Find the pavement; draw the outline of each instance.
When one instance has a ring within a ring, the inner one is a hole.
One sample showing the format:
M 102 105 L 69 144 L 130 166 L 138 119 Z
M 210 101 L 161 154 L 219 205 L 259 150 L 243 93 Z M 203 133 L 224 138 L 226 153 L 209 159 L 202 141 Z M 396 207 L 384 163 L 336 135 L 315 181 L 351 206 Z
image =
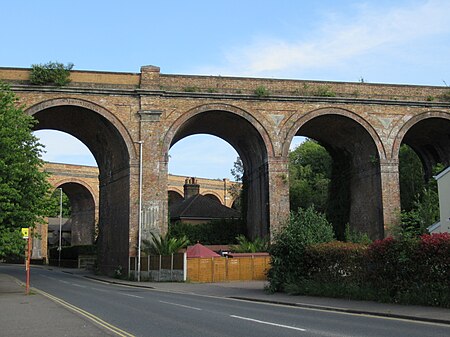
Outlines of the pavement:
M 62 309 L 62 305 L 55 302 L 31 290 L 29 295 L 25 295 L 25 287 L 16 279 L 11 276 L 0 273 L 0 336 L 14 336 L 27 337 L 46 336 L 50 337 L 57 336 L 75 337 L 84 336 L 116 336 L 85 318 L 81 315 L 69 310 Z
M 431 307 L 380 303 L 376 302 L 305 296 L 293 296 L 283 293 L 269 294 L 264 291 L 265 281 L 213 283 L 151 282 L 140 282 L 120 280 L 104 276 L 99 276 L 83 270 L 48 267 L 35 267 L 38 268 L 46 268 L 113 284 L 153 289 L 160 291 L 195 294 L 205 296 L 209 296 L 292 306 L 317 310 L 322 310 L 396 318 L 416 321 L 440 323 L 450 325 L 450 309 Z M 0 273 L 0 336 L 107 336 L 112 334 L 91 322 L 78 313 L 70 310 L 61 310 L 61 304 L 55 302 L 32 290 L 32 295 L 25 295 L 25 290 L 22 283 L 8 275 Z M 33 330 L 28 329 L 33 325 Z

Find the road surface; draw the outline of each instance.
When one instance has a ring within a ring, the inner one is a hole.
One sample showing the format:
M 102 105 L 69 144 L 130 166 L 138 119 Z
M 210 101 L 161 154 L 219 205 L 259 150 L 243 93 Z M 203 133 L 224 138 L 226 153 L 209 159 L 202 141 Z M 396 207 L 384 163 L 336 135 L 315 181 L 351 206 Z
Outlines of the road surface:
M 42 268 L 31 268 L 31 286 L 53 296 L 55 300 L 61 300 L 65 306 L 73 306 L 106 323 L 134 336 L 146 336 L 171 337 L 176 336 L 193 337 L 206 336 L 210 337 L 239 336 L 253 337 L 276 336 L 375 336 L 441 337 L 450 336 L 450 326 L 379 317 L 332 312 L 285 306 L 182 293 L 165 292 L 142 288 L 128 287 L 98 282 L 90 279 L 56 270 L 50 270 Z M 23 266 L 0 266 L 0 272 L 7 273 L 24 281 Z

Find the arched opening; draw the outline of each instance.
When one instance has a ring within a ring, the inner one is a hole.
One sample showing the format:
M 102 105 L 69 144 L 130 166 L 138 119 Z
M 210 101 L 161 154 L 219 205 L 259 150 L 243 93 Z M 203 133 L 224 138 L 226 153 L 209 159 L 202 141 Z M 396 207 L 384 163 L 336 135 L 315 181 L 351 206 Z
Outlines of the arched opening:
M 361 123 L 351 117 L 351 113 L 342 111 L 328 111 L 324 109 L 307 118 L 303 121 L 298 122 L 298 129 L 294 135 L 303 136 L 313 140 L 327 151 L 332 160 L 327 200 L 325 210 L 328 220 L 333 224 L 338 239 L 343 239 L 347 223 L 353 230 L 368 234 L 372 238 L 383 238 L 383 225 L 379 151 L 373 137 Z
M 410 127 L 408 129 L 401 140 L 401 144 L 406 144 L 417 153 L 423 164 L 424 173 L 427 180 L 433 176 L 433 167 L 440 163 L 446 165 L 450 165 L 450 116 L 446 115 L 447 118 L 430 116 L 423 116 Z
M 179 193 L 178 192 L 169 190 L 168 193 L 168 202 L 169 206 L 177 204 L 183 201 L 183 196 Z
M 401 139 L 401 145 L 398 149 L 402 219 L 402 226 L 404 230 L 413 231 L 419 234 L 427 232 L 427 228 L 439 220 L 439 199 L 436 181 L 432 177 L 450 164 L 450 118 L 449 114 L 433 113 L 427 113 L 416 117 L 405 125 L 399 136 L 405 135 Z
M 130 194 L 130 149 L 132 145 L 130 140 L 123 128 L 108 111 L 92 103 L 70 99 L 57 99 L 52 101 L 43 102 L 27 110 L 38 122 L 35 126 L 35 130 L 49 129 L 65 132 L 75 137 L 85 144 L 96 160 L 99 170 L 99 230 L 98 245 L 99 265 L 103 272 L 110 272 L 119 265 L 128 266 L 129 246 Z M 62 187 L 74 198 L 75 213 L 78 213 L 80 218 L 86 218 L 85 209 L 89 209 L 93 206 L 85 197 L 75 197 L 80 191 L 79 187 L 69 184 Z M 92 234 L 86 234 L 89 238 Z
M 222 203 L 220 199 L 215 195 L 210 193 L 206 193 L 208 194 L 204 194 L 204 196 L 220 204 Z
M 68 221 L 71 229 L 71 245 L 88 245 L 94 243 L 95 235 L 95 204 L 93 194 L 84 186 L 77 183 L 66 183 L 59 186 L 68 197 L 71 205 L 71 215 Z
M 255 121 L 250 122 L 247 118 L 243 117 L 244 113 L 240 111 L 240 114 L 220 109 L 199 109 L 199 111 L 190 114 L 186 114 L 187 118 L 175 124 L 173 131 L 168 132 L 168 147 L 171 147 L 184 138 L 192 135 L 203 134 L 213 135 L 222 139 L 228 143 L 234 148 L 241 159 L 244 167 L 243 177 L 245 200 L 245 204 L 242 208 L 242 216 L 247 225 L 247 234 L 251 237 L 263 237 L 269 235 L 268 190 L 267 153 L 266 146 L 260 132 L 254 125 Z M 214 155 L 214 148 L 211 148 L 206 155 Z

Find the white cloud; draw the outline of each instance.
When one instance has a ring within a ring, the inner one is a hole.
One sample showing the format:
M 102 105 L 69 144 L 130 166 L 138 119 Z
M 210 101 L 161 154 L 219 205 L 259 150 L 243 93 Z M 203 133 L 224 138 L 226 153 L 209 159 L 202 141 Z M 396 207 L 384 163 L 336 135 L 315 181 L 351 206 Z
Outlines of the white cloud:
M 348 63 L 360 56 L 373 52 L 389 51 L 392 47 L 404 47 L 420 39 L 450 32 L 450 26 L 448 22 L 450 11 L 450 1 L 440 0 L 431 0 L 418 4 L 411 4 L 406 7 L 378 8 L 366 5 L 359 6 L 356 17 L 330 16 L 324 17 L 317 25 L 316 33 L 310 40 L 288 41 L 281 39 L 258 39 L 245 46 L 234 47 L 225 55 L 226 65 L 221 68 L 215 68 L 203 69 L 203 72 L 227 75 L 254 76 L 280 75 L 313 68 L 333 67 L 343 63 Z

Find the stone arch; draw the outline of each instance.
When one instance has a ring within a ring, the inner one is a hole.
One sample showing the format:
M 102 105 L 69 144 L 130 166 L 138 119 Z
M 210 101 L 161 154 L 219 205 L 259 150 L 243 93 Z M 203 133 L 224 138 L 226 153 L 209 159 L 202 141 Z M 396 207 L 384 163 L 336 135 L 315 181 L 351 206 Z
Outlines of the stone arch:
M 184 113 L 171 125 L 164 138 L 163 153 L 167 153 L 173 144 L 185 137 L 196 134 L 208 134 L 216 136 L 228 142 L 238 153 L 244 165 L 244 178 L 247 182 L 248 190 L 247 194 L 248 198 L 246 211 L 247 227 L 250 237 L 265 236 L 269 234 L 269 196 L 268 157 L 273 155 L 274 151 L 272 142 L 267 131 L 260 122 L 248 112 L 234 106 L 225 104 L 207 104 L 199 106 Z
M 204 104 L 196 107 L 182 114 L 171 126 L 168 132 L 166 133 L 164 143 L 164 153 L 167 153 L 172 145 L 180 139 L 175 139 L 175 134 L 180 127 L 190 119 L 196 115 L 207 112 L 214 111 L 225 111 L 241 117 L 246 120 L 257 130 L 264 141 L 268 154 L 273 156 L 274 152 L 274 148 L 268 132 L 264 126 L 254 117 L 248 112 L 238 107 L 227 104 Z
M 380 170 L 380 162 L 386 158 L 385 150 L 379 137 L 371 125 L 362 118 L 347 110 L 336 108 L 325 108 L 312 111 L 295 121 L 287 134 L 286 141 L 283 148 L 283 152 L 287 157 L 290 143 L 295 135 L 305 136 L 315 140 L 325 147 L 333 159 L 332 176 L 329 192 L 327 214 L 329 219 L 334 225 L 339 239 L 343 239 L 346 222 L 352 229 L 367 233 L 373 238 L 382 238 L 384 234 L 381 175 Z
M 82 141 L 91 151 L 97 162 L 99 170 L 99 219 L 98 226 L 99 230 L 98 245 L 99 264 L 102 268 L 102 272 L 110 274 L 118 265 L 127 266 L 130 249 L 129 241 L 130 229 L 130 221 L 132 209 L 130 185 L 131 163 L 136 163 L 136 150 L 131 137 L 125 126 L 107 109 L 89 101 L 72 98 L 59 98 L 40 102 L 25 111 L 38 121 L 33 130 L 52 129 L 68 133 Z
M 96 220 L 96 205 L 95 194 L 89 186 L 81 181 L 74 179 L 67 179 L 56 184 L 56 188 L 62 188 L 62 191 L 66 194 L 69 199 L 72 211 L 69 221 L 71 228 L 71 245 L 89 245 L 94 243 L 95 228 Z
M 221 196 L 217 193 L 213 191 L 204 191 L 202 194 L 206 197 L 207 197 L 219 203 L 219 204 L 223 204 L 224 203 L 223 196 Z
M 132 138 L 127 129 L 109 110 L 95 103 L 85 100 L 81 99 L 69 98 L 57 98 L 40 102 L 26 109 L 25 112 L 26 113 L 33 116 L 37 113 L 46 109 L 51 108 L 67 106 L 74 106 L 90 110 L 100 115 L 112 124 L 118 131 L 126 145 L 128 152 L 130 156 L 130 160 L 136 160 L 137 154 L 136 147 L 134 146 Z
M 54 188 L 54 192 L 59 186 L 69 183 L 75 183 L 80 185 L 90 192 L 89 193 L 93 196 L 94 202 L 98 207 L 98 201 L 96 197 L 97 193 L 96 192 L 92 186 L 81 179 L 78 179 L 74 177 L 70 177 L 70 178 L 56 180 L 51 183 Z
M 340 108 L 332 107 L 327 108 L 322 108 L 311 111 L 294 121 L 292 125 L 288 130 L 282 150 L 283 156 L 287 156 L 289 152 L 289 148 L 294 136 L 296 135 L 301 126 L 305 124 L 309 121 L 320 116 L 331 115 L 337 115 L 347 117 L 353 120 L 359 124 L 369 133 L 377 147 L 380 160 L 386 159 L 386 152 L 383 143 L 380 138 L 380 137 L 372 125 L 367 121 L 363 118 L 357 114 L 349 110 Z M 291 117 L 292 119 L 296 117 Z
M 184 199 L 183 194 L 180 190 L 172 188 L 171 187 L 168 191 L 168 202 L 169 206 L 173 204 L 176 204 L 183 201 Z
M 423 164 L 426 178 L 431 178 L 433 166 L 438 163 L 442 163 L 446 165 L 450 165 L 450 114 L 442 111 L 426 111 L 411 118 L 403 125 L 396 135 L 392 149 L 393 158 L 398 159 L 400 148 L 403 143 L 409 145 L 419 156 Z

